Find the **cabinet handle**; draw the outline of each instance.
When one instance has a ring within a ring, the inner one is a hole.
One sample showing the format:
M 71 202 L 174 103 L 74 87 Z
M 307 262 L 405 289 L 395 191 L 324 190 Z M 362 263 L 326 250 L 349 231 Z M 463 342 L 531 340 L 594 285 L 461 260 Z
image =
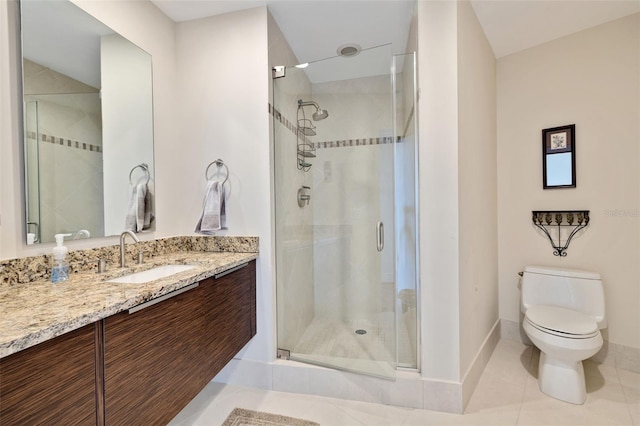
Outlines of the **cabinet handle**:
M 216 274 L 215 273 L 214 278 L 217 279 L 224 276 L 234 272 L 247 266 L 248 264 L 249 263 L 245 263 L 243 264 L 242 264 L 224 271 L 218 274 Z
M 135 306 L 129 309 L 127 313 L 132 314 L 146 308 L 171 298 L 185 292 L 190 290 L 199 286 L 199 283 L 194 283 L 192 284 L 172 292 L 151 300 Z

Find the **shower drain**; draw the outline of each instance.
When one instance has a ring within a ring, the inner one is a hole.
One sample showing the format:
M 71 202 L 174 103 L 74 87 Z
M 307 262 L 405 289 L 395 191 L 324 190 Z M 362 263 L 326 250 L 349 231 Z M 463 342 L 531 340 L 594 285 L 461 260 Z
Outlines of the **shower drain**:
M 355 330 L 355 333 L 359 335 L 363 335 L 367 333 L 367 331 L 363 329 L 357 329 L 359 330 Z

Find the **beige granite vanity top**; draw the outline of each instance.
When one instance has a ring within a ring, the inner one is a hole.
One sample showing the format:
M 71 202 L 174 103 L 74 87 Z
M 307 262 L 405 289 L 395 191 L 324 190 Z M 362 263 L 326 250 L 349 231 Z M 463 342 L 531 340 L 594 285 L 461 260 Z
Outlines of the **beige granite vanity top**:
M 65 282 L 54 284 L 49 280 L 41 279 L 23 284 L 0 286 L 0 358 L 4 357 L 52 338 L 115 314 L 149 300 L 171 292 L 257 258 L 259 253 L 185 251 L 179 251 L 155 256 L 140 266 L 128 260 L 130 265 L 123 269 L 116 266 L 108 266 L 106 272 L 99 274 L 94 271 L 82 271 L 70 274 L 70 278 Z M 185 264 L 197 266 L 192 269 L 150 282 L 139 284 L 110 283 L 106 280 L 168 264 Z

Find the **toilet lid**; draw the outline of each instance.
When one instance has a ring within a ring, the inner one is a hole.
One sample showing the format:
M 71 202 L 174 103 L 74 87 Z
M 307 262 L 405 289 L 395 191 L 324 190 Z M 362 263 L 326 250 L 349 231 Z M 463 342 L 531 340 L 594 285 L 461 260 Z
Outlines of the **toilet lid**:
M 541 305 L 529 307 L 526 312 L 526 317 L 529 322 L 537 328 L 549 330 L 549 331 L 561 334 L 585 337 L 585 336 L 597 334 L 598 330 L 598 326 L 595 320 L 585 314 L 569 309 L 555 306 Z

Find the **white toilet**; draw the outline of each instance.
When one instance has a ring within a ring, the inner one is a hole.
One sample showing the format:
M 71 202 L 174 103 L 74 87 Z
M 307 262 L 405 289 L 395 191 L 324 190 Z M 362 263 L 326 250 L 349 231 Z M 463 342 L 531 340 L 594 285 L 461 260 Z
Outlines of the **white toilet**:
M 582 361 L 596 354 L 604 344 L 600 329 L 606 328 L 604 295 L 602 282 L 599 273 L 577 270 L 567 270 L 551 267 L 527 266 L 522 275 L 522 290 L 521 309 L 525 316 L 523 322 L 524 330 L 535 346 L 541 351 L 538 369 L 538 384 L 541 391 L 557 399 L 576 404 L 583 404 L 586 400 L 585 376 Z

